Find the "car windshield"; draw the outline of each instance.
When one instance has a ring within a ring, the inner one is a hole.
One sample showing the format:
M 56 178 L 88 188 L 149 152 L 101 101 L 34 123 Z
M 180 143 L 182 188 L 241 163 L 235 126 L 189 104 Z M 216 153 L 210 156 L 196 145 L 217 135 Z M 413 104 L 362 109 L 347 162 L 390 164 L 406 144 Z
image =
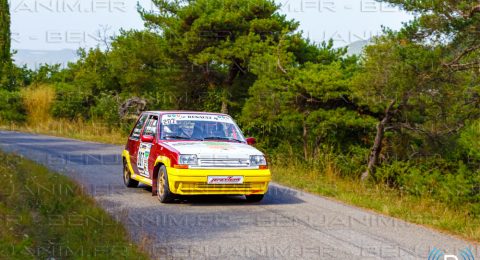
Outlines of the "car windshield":
M 171 114 L 167 114 L 162 117 L 161 134 L 161 139 L 164 140 L 222 140 L 240 142 L 246 142 L 241 132 L 231 118 L 226 116 L 208 115 Z

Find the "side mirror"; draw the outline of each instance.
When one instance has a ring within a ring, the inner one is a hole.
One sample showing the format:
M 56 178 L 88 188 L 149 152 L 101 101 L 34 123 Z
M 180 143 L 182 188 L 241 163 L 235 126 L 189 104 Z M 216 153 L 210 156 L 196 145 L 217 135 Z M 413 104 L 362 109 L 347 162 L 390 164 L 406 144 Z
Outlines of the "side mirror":
M 141 140 L 141 142 L 152 143 L 154 139 L 154 136 L 150 135 L 142 135 Z
M 253 137 L 248 137 L 250 138 L 246 138 L 246 140 L 248 145 L 252 145 L 256 144 L 256 139 Z

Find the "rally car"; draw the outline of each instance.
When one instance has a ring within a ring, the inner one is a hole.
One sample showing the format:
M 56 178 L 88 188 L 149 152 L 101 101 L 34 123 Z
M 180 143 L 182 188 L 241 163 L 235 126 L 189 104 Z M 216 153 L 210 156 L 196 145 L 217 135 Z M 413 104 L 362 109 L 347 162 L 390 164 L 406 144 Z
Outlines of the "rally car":
M 131 132 L 122 155 L 123 159 L 123 179 L 126 187 L 136 187 L 140 183 L 152 186 L 152 195 L 157 196 L 162 203 L 170 202 L 180 195 L 244 195 L 248 201 L 257 202 L 263 199 L 264 195 L 267 191 L 271 176 L 265 156 L 258 150 L 252 146 L 255 142 L 255 138 L 245 138 L 237 125 L 229 115 L 216 113 L 179 111 L 149 111 L 141 114 Z

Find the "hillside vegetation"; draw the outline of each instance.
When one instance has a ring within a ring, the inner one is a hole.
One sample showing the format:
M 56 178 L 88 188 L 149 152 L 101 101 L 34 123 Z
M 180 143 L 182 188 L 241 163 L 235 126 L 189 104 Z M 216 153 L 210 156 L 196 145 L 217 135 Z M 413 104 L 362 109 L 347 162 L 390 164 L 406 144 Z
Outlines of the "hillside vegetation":
M 4 181 L 0 188 L 0 217 L 4 224 L 0 232 L 0 258 L 6 259 L 108 259 L 122 257 L 126 259 L 148 259 L 148 257 L 129 241 L 128 235 L 122 225 L 114 220 L 91 199 L 82 189 L 66 177 L 49 171 L 44 167 L 16 156 L 0 153 L 0 178 Z

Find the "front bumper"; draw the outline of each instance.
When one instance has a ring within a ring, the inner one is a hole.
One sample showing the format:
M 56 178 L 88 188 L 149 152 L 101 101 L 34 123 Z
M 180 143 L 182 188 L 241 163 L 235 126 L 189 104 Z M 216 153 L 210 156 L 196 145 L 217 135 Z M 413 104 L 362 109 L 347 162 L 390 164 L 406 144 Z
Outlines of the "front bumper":
M 265 194 L 268 189 L 268 185 L 271 180 L 271 174 L 269 169 L 185 169 L 179 169 L 167 167 L 169 186 L 171 192 L 176 194 L 187 195 L 240 195 Z M 207 184 L 207 176 L 243 176 L 244 180 L 243 184 Z

